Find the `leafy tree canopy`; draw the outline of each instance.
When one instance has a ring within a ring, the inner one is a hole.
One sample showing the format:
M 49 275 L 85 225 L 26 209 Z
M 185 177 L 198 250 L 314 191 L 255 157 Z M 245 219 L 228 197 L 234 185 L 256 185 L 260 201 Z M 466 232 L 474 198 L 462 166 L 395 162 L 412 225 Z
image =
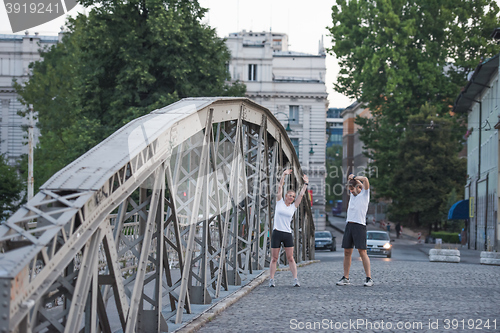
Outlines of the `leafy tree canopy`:
M 41 133 L 40 142 L 35 153 L 35 176 L 37 188 L 55 172 L 101 141 L 129 121 L 185 97 L 212 96 L 243 96 L 246 87 L 241 83 L 227 84 L 230 78 L 226 65 L 230 58 L 230 54 L 224 42 L 216 36 L 216 31 L 200 22 L 206 12 L 196 0 L 163 0 L 103 1 L 83 0 L 82 5 L 92 8 L 87 16 L 81 14 L 67 23 L 68 32 L 61 43 L 41 53 L 44 60 L 33 64 L 30 80 L 24 85 L 15 84 L 24 105 L 33 104 L 38 114 L 38 123 Z
M 333 145 L 326 149 L 326 167 L 327 171 L 326 180 L 326 190 L 325 196 L 327 201 L 341 200 L 344 188 L 342 184 L 343 181 L 344 171 L 342 168 L 342 146 L 338 145 Z
M 22 192 L 25 188 L 24 183 L 19 176 L 17 172 L 15 167 L 9 165 L 5 159 L 4 155 L 0 155 L 0 221 L 1 221 L 9 217 L 17 208 L 19 203 L 22 198 Z
M 445 112 L 465 81 L 468 73 L 473 70 L 481 59 L 495 54 L 499 49 L 489 34 L 499 25 L 498 13 L 499 9 L 495 0 L 424 1 L 394 0 L 339 0 L 332 8 L 333 25 L 330 29 L 332 36 L 333 46 L 329 51 L 335 53 L 341 68 L 336 90 L 348 96 L 366 103 L 375 114 L 392 112 L 395 124 L 406 118 L 399 113 L 406 110 L 415 113 L 427 101 L 432 102 L 440 112 Z
M 409 215 L 414 225 L 438 228 L 439 224 L 443 218 L 443 209 L 446 205 L 451 192 L 463 194 L 463 188 L 466 178 L 466 159 L 458 158 L 458 153 L 461 146 L 457 145 L 455 122 L 449 115 L 441 116 L 436 116 L 436 108 L 425 104 L 418 114 L 409 116 L 408 126 L 402 134 L 398 149 L 397 158 L 400 167 L 395 170 L 391 182 L 391 187 L 401 189 L 402 195 L 393 201 L 392 212 L 400 216 Z

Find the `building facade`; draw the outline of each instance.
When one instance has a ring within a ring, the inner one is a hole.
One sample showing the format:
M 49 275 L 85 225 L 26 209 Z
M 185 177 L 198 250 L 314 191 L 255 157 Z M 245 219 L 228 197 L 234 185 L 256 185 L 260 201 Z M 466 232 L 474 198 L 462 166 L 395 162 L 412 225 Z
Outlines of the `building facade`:
M 247 85 L 247 97 L 269 109 L 282 123 L 286 127 L 290 127 L 289 136 L 296 149 L 303 170 L 309 177 L 310 181 L 309 190 L 312 190 L 313 204 L 312 210 L 315 224 L 317 230 L 324 230 L 326 226 L 325 203 L 325 187 L 326 113 L 328 104 L 325 80 L 326 69 L 325 60 L 326 55 L 320 42 L 318 55 L 288 51 L 288 36 L 284 33 L 243 31 L 230 34 L 226 39 L 226 43 L 231 53 L 229 69 L 232 79 L 241 81 Z
M 25 110 L 25 108 L 18 100 L 18 96 L 13 87 L 13 80 L 16 79 L 19 83 L 27 81 L 29 77 L 29 64 L 40 59 L 39 49 L 56 45 L 62 36 L 62 32 L 57 36 L 39 36 L 38 32 L 31 36 L 27 30 L 25 35 L 14 35 L 0 34 L 0 153 L 5 155 L 10 164 L 14 164 L 22 155 L 28 153 L 26 133 L 22 126 L 28 125 L 28 120 L 18 115 L 18 111 Z M 36 143 L 40 132 L 35 128 L 34 135 Z
M 343 150 L 343 162 L 342 164 L 344 173 L 347 174 L 353 173 L 356 175 L 362 175 L 362 173 L 366 172 L 369 160 L 364 154 L 363 142 L 360 140 L 358 130 L 360 126 L 355 124 L 355 120 L 357 116 L 369 118 L 371 117 L 371 113 L 369 109 L 364 107 L 364 105 L 357 102 L 355 102 L 349 106 L 342 112 L 343 126 L 343 136 L 342 140 Z
M 356 101 L 346 108 L 341 114 L 343 121 L 343 150 L 342 154 L 343 158 L 342 165 L 342 174 L 345 175 L 352 173 L 356 175 L 363 175 L 363 173 L 366 169 L 368 164 L 368 158 L 363 155 L 363 142 L 360 140 L 358 130 L 360 126 L 355 124 L 355 120 L 357 116 L 364 117 L 370 117 L 371 115 L 369 109 L 365 108 L 364 105 Z M 342 197 L 342 211 L 347 213 L 347 209 L 349 200 L 349 191 L 344 187 L 344 191 Z M 343 177 L 343 184 L 347 185 L 347 181 L 346 177 Z
M 363 154 L 367 151 L 363 147 L 365 143 L 362 142 L 358 131 L 360 126 L 355 124 L 356 117 L 372 118 L 371 111 L 362 104 L 356 101 L 345 109 L 341 114 L 343 118 L 343 138 L 342 143 L 343 149 L 342 174 L 346 176 L 352 173 L 356 175 L 362 175 L 371 178 L 378 176 L 377 169 L 369 169 L 370 159 Z M 371 187 L 372 199 L 369 205 L 367 216 L 368 222 L 382 221 L 386 219 L 387 202 L 378 200 L 376 203 L 373 199 L 374 189 Z M 349 200 L 349 192 L 344 185 L 344 191 L 342 197 L 342 212 L 346 213 Z M 344 176 L 342 184 L 347 185 L 347 180 Z
M 343 119 L 341 115 L 345 108 L 329 108 L 327 112 L 326 126 L 327 126 L 326 130 L 327 138 L 327 148 L 333 146 L 342 146 L 343 134 Z
M 498 213 L 499 199 L 499 180 L 500 148 L 498 132 L 500 128 L 500 116 L 499 54 L 484 61 L 476 67 L 467 84 L 456 100 L 453 111 L 459 113 L 464 113 L 468 115 L 467 147 L 467 181 L 465 185 L 465 198 L 469 207 L 469 218 L 466 224 L 467 243 L 469 248 L 484 251 L 500 251 L 500 218 Z

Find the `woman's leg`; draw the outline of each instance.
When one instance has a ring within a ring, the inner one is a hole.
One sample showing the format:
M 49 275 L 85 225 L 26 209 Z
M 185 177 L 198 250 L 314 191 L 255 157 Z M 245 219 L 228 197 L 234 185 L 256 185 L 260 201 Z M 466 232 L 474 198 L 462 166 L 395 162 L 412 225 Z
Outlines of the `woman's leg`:
M 271 248 L 271 254 L 270 273 L 270 278 L 273 279 L 277 268 L 277 263 L 279 255 L 280 248 Z
M 297 270 L 296 263 L 294 259 L 293 254 L 294 247 L 285 247 L 285 251 L 289 265 L 291 271 L 294 279 L 297 278 Z

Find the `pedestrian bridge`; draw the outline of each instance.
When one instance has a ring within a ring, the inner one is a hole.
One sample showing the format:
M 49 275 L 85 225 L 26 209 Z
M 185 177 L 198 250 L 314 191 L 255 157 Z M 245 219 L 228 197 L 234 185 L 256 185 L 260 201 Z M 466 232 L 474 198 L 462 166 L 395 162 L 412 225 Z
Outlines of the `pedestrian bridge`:
M 269 235 L 271 230 L 277 180 L 285 167 L 295 171 L 284 186 L 298 189 L 302 185 L 301 170 L 294 148 L 282 125 L 267 109 L 245 98 L 187 98 L 130 122 L 49 179 L 35 196 L 0 227 L 0 332 L 111 332 L 113 318 L 118 318 L 122 332 L 162 332 L 168 330 L 167 319 L 181 323 L 183 315 L 191 312 L 191 304 L 208 304 L 230 285 L 238 285 L 255 270 L 266 268 L 270 262 Z M 314 259 L 314 228 L 309 199 L 305 197 L 292 222 L 296 262 Z

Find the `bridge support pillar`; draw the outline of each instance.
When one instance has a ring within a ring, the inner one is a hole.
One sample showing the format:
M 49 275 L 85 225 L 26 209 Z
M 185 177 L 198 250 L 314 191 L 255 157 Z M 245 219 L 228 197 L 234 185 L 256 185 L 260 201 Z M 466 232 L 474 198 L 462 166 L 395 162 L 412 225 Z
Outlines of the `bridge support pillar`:
M 163 315 L 161 313 L 159 316 L 160 323 L 159 324 L 159 328 L 157 323 L 158 319 L 158 315 L 156 310 L 141 310 L 141 319 L 138 326 L 138 332 L 168 332 L 168 325 Z
M 228 270 L 228 284 L 231 285 L 241 285 L 241 278 L 237 270 Z
M 188 286 L 190 301 L 193 304 L 209 304 L 213 301 L 207 289 L 202 286 Z

